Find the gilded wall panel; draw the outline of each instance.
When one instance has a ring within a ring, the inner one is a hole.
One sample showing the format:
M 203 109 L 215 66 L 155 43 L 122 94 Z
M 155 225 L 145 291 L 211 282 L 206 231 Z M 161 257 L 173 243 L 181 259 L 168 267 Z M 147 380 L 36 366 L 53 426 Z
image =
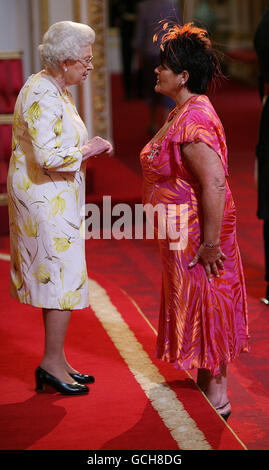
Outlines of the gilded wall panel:
M 110 99 L 108 78 L 109 74 L 107 66 L 107 21 L 106 0 L 88 0 L 88 14 L 90 25 L 94 28 L 96 35 L 93 52 L 94 58 L 94 69 L 92 72 L 92 91 L 93 131 L 94 135 L 98 135 L 104 138 L 110 138 Z

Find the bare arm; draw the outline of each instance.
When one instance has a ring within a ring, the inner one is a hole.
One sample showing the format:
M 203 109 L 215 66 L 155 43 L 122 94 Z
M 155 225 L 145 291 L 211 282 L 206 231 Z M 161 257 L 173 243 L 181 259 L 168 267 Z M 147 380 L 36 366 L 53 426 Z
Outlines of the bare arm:
M 226 258 L 221 249 L 218 245 L 220 241 L 220 234 L 225 201 L 225 175 L 223 167 L 219 157 L 215 151 L 202 142 L 195 142 L 183 145 L 183 161 L 191 173 L 196 177 L 200 184 L 201 188 L 201 202 L 203 222 L 203 242 L 218 246 L 210 247 L 206 246 L 202 243 L 199 249 L 189 267 L 194 266 L 200 260 L 204 266 L 209 280 L 212 274 L 219 276 L 217 263 L 221 269 L 223 267 L 222 260 Z

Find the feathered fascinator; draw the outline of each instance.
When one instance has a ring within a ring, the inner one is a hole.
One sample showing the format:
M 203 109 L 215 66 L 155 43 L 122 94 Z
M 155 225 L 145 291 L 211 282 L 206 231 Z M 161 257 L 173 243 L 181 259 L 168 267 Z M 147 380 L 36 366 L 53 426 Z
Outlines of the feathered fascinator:
M 188 83 L 193 92 L 200 93 L 205 91 L 209 83 L 215 82 L 223 77 L 218 56 L 219 52 L 213 49 L 211 40 L 206 29 L 195 26 L 192 22 L 181 25 L 174 22 L 161 20 L 159 23 L 159 28 L 153 37 L 153 43 L 160 43 L 160 63 L 167 65 L 172 69 L 174 73 L 180 73 L 184 70 L 188 70 L 190 77 Z
M 163 20 L 159 22 L 160 26 L 159 31 L 153 35 L 153 42 L 156 43 L 159 39 L 160 35 L 161 37 L 160 46 L 161 50 L 164 50 L 164 44 L 171 41 L 171 40 L 175 40 L 181 38 L 185 36 L 188 39 L 195 39 L 199 41 L 207 48 L 211 48 L 211 42 L 207 30 L 195 26 L 192 22 L 183 25 L 175 24 L 177 23 L 171 24 L 171 22 L 163 22 Z

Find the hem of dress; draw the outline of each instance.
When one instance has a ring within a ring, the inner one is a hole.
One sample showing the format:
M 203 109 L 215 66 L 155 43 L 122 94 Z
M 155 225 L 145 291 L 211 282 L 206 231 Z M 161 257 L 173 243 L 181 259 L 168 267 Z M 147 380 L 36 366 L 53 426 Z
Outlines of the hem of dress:
M 84 306 L 75 306 L 74 308 L 70 309 L 65 309 L 59 308 L 59 305 L 55 306 L 51 306 L 39 305 L 32 303 L 20 300 L 18 297 L 11 294 L 10 293 L 11 298 L 17 299 L 16 300 L 20 303 L 25 305 L 29 305 L 36 308 L 43 309 L 52 309 L 62 311 L 67 311 L 67 310 L 71 311 L 78 310 L 82 310 L 87 308 L 90 306 L 90 302 Z
M 159 355 L 156 351 L 155 358 L 167 363 L 173 364 L 175 369 L 188 371 L 186 370 L 201 369 L 205 369 L 209 370 L 213 377 L 218 376 L 221 372 L 221 366 L 226 365 L 233 363 L 236 358 L 242 353 L 249 353 L 249 347 L 246 343 L 240 350 L 240 351 L 231 357 L 224 359 L 226 360 L 221 360 L 216 364 L 201 363 L 196 360 L 191 361 L 190 363 L 186 364 L 189 361 L 181 361 L 177 359 L 165 357 L 165 355 Z

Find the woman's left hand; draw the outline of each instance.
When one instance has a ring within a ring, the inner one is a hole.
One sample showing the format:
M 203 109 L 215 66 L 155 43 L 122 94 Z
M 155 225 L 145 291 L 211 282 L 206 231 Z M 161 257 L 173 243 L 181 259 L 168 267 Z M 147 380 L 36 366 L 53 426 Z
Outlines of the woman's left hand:
M 189 265 L 190 269 L 191 268 L 196 265 L 200 261 L 203 265 L 205 270 L 209 281 L 211 282 L 212 275 L 219 278 L 219 270 L 224 268 L 223 262 L 226 258 L 226 255 L 222 251 L 220 247 L 215 247 L 211 248 L 201 244 L 196 254 Z
M 83 162 L 87 161 L 90 157 L 111 156 L 113 152 L 113 147 L 111 143 L 105 139 L 104 139 L 99 136 L 96 136 L 91 139 L 82 148 L 82 162 Z

